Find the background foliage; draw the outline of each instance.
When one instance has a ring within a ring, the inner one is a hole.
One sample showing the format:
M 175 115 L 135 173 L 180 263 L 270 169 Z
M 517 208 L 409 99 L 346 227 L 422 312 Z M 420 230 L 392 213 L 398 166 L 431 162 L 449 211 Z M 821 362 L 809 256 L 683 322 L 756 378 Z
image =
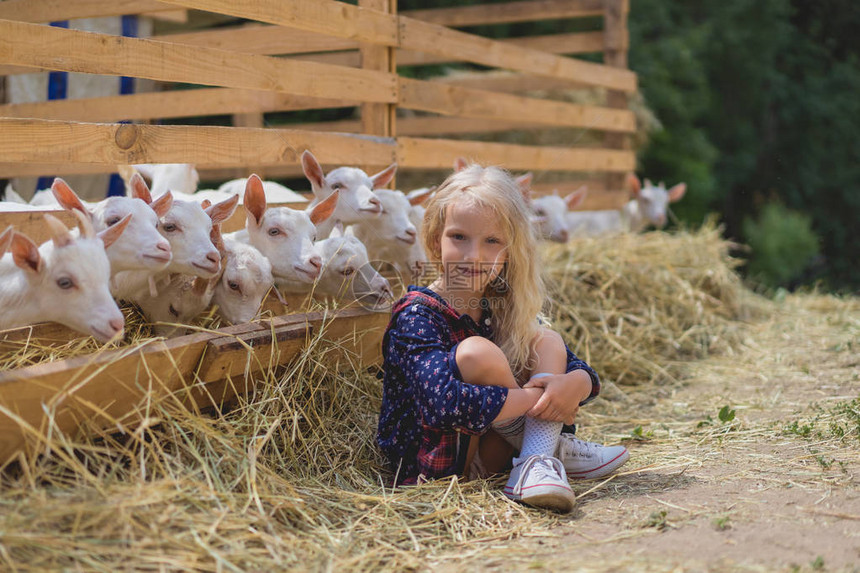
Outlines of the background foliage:
M 770 286 L 818 282 L 834 290 L 857 291 L 860 286 L 860 268 L 852 261 L 860 255 L 860 234 L 857 223 L 860 204 L 860 61 L 860 4 L 853 0 L 631 0 L 629 66 L 639 74 L 641 92 L 664 128 L 651 135 L 649 145 L 639 151 L 639 174 L 656 181 L 688 182 L 689 193 L 672 209 L 682 222 L 699 226 L 710 212 L 718 212 L 730 238 L 747 243 L 761 226 L 767 206 L 777 201 L 786 216 L 779 227 L 796 226 L 768 240 L 773 242 L 812 230 L 822 255 L 798 261 L 791 273 L 765 279 Z M 555 21 L 475 28 L 468 30 L 494 37 L 567 32 L 589 28 L 589 21 Z M 768 255 L 754 247 L 748 254 L 753 268 L 782 263 L 760 260 Z M 492 0 L 434 0 L 432 7 L 484 3 Z M 427 2 L 400 0 L 399 10 L 427 8 Z M 789 216 L 800 211 L 805 217 Z

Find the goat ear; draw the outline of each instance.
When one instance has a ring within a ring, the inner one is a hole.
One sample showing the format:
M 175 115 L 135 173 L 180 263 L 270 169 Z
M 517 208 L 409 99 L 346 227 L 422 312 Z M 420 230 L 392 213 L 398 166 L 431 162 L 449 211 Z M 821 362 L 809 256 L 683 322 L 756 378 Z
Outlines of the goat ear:
M 345 237 L 350 236 L 355 237 L 355 229 L 354 225 L 350 225 L 345 228 L 343 235 Z
M 246 182 L 243 202 L 248 218 L 253 218 L 253 222 L 259 226 L 267 207 L 265 192 L 262 180 L 256 174 L 252 174 Z
M 212 205 L 212 201 L 208 199 L 203 199 L 200 203 L 201 208 L 206 209 Z
M 129 181 L 129 185 L 131 189 L 133 198 L 138 198 L 149 204 L 153 203 L 150 191 L 142 176 L 138 173 L 134 172 Z
M 330 217 L 335 210 L 339 196 L 339 190 L 335 190 L 330 196 L 315 206 L 313 208 L 310 213 L 310 218 L 314 225 L 317 225 Z
M 216 280 L 214 279 L 204 279 L 200 277 L 195 277 L 192 282 L 192 293 L 201 297 L 205 295 Z
M 454 172 L 458 172 L 462 171 L 468 167 L 468 160 L 464 157 L 460 156 L 455 158 L 453 165 Z
M 226 249 L 223 241 L 223 237 L 221 231 L 221 226 L 220 222 L 215 224 L 214 223 L 210 232 L 210 239 L 217 250 L 224 256 L 226 253 Z
M 11 225 L 0 235 L 0 258 L 8 250 L 12 240 L 14 231 Z
M 66 226 L 58 219 L 52 215 L 46 213 L 44 217 L 48 225 L 52 240 L 57 248 L 64 247 L 72 243 L 74 239 Z
M 172 192 L 168 191 L 154 201 L 150 203 L 150 206 L 159 218 L 160 218 L 167 214 L 171 208 L 174 200 Z
M 129 186 L 132 178 L 137 172 L 133 166 L 125 164 L 117 164 L 117 171 L 120 176 L 125 183 Z
M 273 285 L 270 289 L 269 293 L 274 293 L 274 294 L 280 303 L 285 306 L 289 306 L 288 301 L 284 297 L 280 290 L 277 286 Z
M 390 166 L 370 177 L 373 183 L 373 189 L 376 189 L 384 187 L 390 183 L 393 179 L 397 169 L 397 164 L 393 162 Z
M 92 239 L 96 237 L 96 234 L 92 222 L 91 216 L 87 213 L 86 215 L 77 210 L 72 211 L 72 213 L 78 220 L 78 225 L 82 237 L 88 239 Z
M 129 213 L 118 222 L 111 226 L 99 232 L 96 236 L 102 240 L 106 249 L 116 241 L 127 227 L 133 215 Z
M 91 217 L 91 215 L 85 207 L 80 199 L 62 178 L 56 178 L 52 184 L 51 190 L 58 203 L 65 209 L 71 211 L 77 210 Z
M 676 202 L 680 200 L 684 195 L 686 191 L 686 183 L 679 183 L 668 190 L 668 196 L 670 202 Z
M 517 184 L 520 188 L 521 192 L 525 192 L 530 191 L 533 180 L 533 172 L 528 172 L 515 178 Z
M 578 189 L 574 191 L 567 195 L 564 199 L 567 205 L 568 209 L 573 209 L 580 205 L 583 202 L 587 195 L 587 186 L 583 186 Z
M 233 196 L 209 207 L 204 210 L 210 217 L 213 223 L 220 223 L 228 219 L 235 211 L 238 204 L 239 196 L 234 194 Z
M 23 269 L 37 274 L 42 271 L 43 261 L 36 245 L 30 238 L 25 235 L 18 232 L 13 232 L 10 249 L 15 265 Z
M 627 178 L 627 184 L 628 188 L 633 196 L 638 196 L 640 193 L 642 188 L 642 184 L 639 179 L 634 173 L 630 173 Z
M 314 191 L 325 187 L 325 174 L 321 166 L 314 156 L 309 150 L 305 150 L 302 155 L 301 160 L 304 174 L 311 183 Z
M 411 206 L 416 206 L 421 204 L 431 196 L 435 192 L 436 188 L 435 186 L 428 188 L 420 193 L 408 198 Z

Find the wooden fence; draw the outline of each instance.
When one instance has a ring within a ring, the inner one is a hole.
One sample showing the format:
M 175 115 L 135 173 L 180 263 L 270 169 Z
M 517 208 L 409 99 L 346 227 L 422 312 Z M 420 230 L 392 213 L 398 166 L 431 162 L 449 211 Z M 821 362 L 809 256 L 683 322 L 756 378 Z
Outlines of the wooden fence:
M 309 148 L 325 166 L 358 165 L 373 169 L 397 161 L 400 172 L 421 169 L 449 170 L 458 155 L 518 171 L 555 172 L 590 181 L 589 208 L 613 208 L 627 199 L 621 183 L 636 161 L 627 141 L 636 128 L 626 97 L 636 90 L 636 76 L 626 69 L 628 0 L 539 0 L 397 13 L 395 0 L 359 0 L 358 5 L 329 0 L 7 0 L 0 3 L 0 76 L 44 70 L 136 77 L 193 87 L 140 94 L 31 103 L 0 103 L 0 178 L 113 172 L 120 163 L 195 163 L 208 179 L 242 176 L 254 171 L 270 176 L 296 175 L 301 153 Z M 0 465 L 23 449 L 38 454 L 44 432 L 71 432 L 79 419 L 98 419 L 105 428 L 131 428 L 143 418 L 138 405 L 153 392 L 182 393 L 199 405 L 220 404 L 245 391 L 255 363 L 260 369 L 290 360 L 324 323 L 321 315 L 304 314 L 271 319 L 129 348 L 0 373 Z M 181 21 L 191 9 L 243 20 L 233 25 L 143 39 L 105 35 L 47 26 L 50 21 L 143 13 Z M 456 27 L 553 19 L 602 18 L 603 30 L 497 41 L 460 31 Z M 343 310 L 325 329 L 331 337 L 346 336 L 361 365 L 377 361 L 385 314 Z M 532 127 L 566 127 L 593 133 L 590 146 L 549 146 L 480 141 L 464 137 Z M 399 67 L 464 61 L 509 71 L 504 75 L 456 76 L 417 80 L 398 74 Z M 360 119 L 286 127 L 269 126 L 264 113 L 359 107 Z M 533 91 L 572 87 L 598 88 L 607 94 L 603 105 L 579 104 L 534 96 Z M 38 240 L 47 239 L 39 212 L 0 213 L 0 230 L 11 224 Z M 212 115 L 232 116 L 234 126 L 160 125 L 159 120 L 181 121 Z M 22 339 L 52 331 L 51 327 L 0 332 L 0 352 Z M 603 64 L 565 55 L 603 52 Z M 397 110 L 411 110 L 421 115 L 402 117 Z
M 30 175 L 111 172 L 117 163 L 195 162 L 208 179 L 245 175 L 254 170 L 269 176 L 296 175 L 300 153 L 307 147 L 326 165 L 353 164 L 371 167 L 397 162 L 400 169 L 449 169 L 456 155 L 521 170 L 564 172 L 593 181 L 588 208 L 618 206 L 624 198 L 620 183 L 636 162 L 626 140 L 636 127 L 625 97 L 636 89 L 636 76 L 626 68 L 628 0 L 537 0 L 396 13 L 395 0 L 360 0 L 357 6 L 331 0 L 176 0 L 138 2 L 107 0 L 8 0 L 0 3 L 0 74 L 53 70 L 146 78 L 170 85 L 182 83 L 200 88 L 85 99 L 0 105 L 0 178 Z M 103 35 L 46 26 L 47 21 L 117 14 L 174 14 L 177 9 L 194 9 L 245 20 L 242 24 L 144 39 Z M 604 30 L 497 41 L 459 31 L 455 27 L 540 20 L 602 17 Z M 464 135 L 543 126 L 572 128 L 605 135 L 592 147 L 520 145 L 463 140 Z M 264 113 L 360 106 L 360 120 L 301 125 L 297 128 L 265 127 Z M 504 76 L 449 77 L 415 80 L 397 74 L 398 67 L 463 61 L 512 72 Z M 601 88 L 607 92 L 606 105 L 584 105 L 520 94 L 560 86 Z M 227 128 L 151 124 L 161 120 L 179 121 L 204 115 L 231 115 L 241 127 Z M 603 65 L 565 55 L 603 52 Z M 399 118 L 397 110 L 411 110 L 423 115 Z M 120 119 L 150 124 L 119 124 Z

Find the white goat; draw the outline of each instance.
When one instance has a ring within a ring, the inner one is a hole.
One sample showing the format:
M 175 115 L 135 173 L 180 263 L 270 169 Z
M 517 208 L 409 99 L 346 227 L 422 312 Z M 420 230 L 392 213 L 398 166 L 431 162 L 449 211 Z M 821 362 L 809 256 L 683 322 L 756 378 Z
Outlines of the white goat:
M 199 174 L 193 164 L 137 164 L 132 167 L 151 180 L 150 188 L 153 195 L 159 196 L 168 191 L 173 191 L 178 193 L 193 194 L 197 189 L 199 181 Z M 131 174 L 123 171 L 125 165 L 119 170 L 124 178 Z
M 567 217 L 572 234 L 588 236 L 625 232 L 640 232 L 651 225 L 661 228 L 665 226 L 668 204 L 680 200 L 686 191 L 686 183 L 679 183 L 667 191 L 664 185 L 655 186 L 646 178 L 644 188 L 635 175 L 630 174 L 627 181 L 628 186 L 634 197 L 619 210 L 581 211 L 568 213 Z
M 530 204 L 533 213 L 532 222 L 540 238 L 561 243 L 567 242 L 570 236 L 570 227 L 567 217 L 568 211 L 578 206 L 586 198 L 587 190 L 584 186 L 563 197 L 559 196 L 556 190 L 551 194 L 532 198 Z
M 267 294 L 274 285 L 271 263 L 260 251 L 251 245 L 242 243 L 226 236 L 224 242 L 225 257 L 223 275 L 215 287 L 212 302 L 218 306 L 220 315 L 231 323 L 236 324 L 250 321 L 256 317 Z
M 383 208 L 382 212 L 377 218 L 363 221 L 352 226 L 355 236 L 364 243 L 371 259 L 391 263 L 406 282 L 411 282 L 422 273 L 422 266 L 427 260 L 418 240 L 418 229 L 410 217 L 413 205 L 419 205 L 430 194 L 415 195 L 411 200 L 401 192 L 384 189 L 380 189 L 376 191 Z
M 290 203 L 295 202 L 302 203 L 306 203 L 307 199 L 301 195 L 282 185 L 274 181 L 266 180 L 262 182 L 267 202 L 272 203 Z M 217 191 L 221 193 L 231 195 L 238 194 L 240 197 L 240 204 L 243 204 L 244 193 L 247 186 L 247 178 L 242 178 L 229 181 L 221 185 Z M 202 191 L 195 194 L 206 193 Z
M 393 295 L 389 282 L 376 271 L 369 263 L 368 254 L 364 244 L 352 234 L 352 227 L 344 232 L 342 225 L 338 224 L 328 238 L 317 242 L 323 257 L 323 269 L 314 289 L 315 294 L 334 297 L 339 300 L 355 300 L 368 308 L 377 308 L 381 305 L 392 302 Z
M 156 201 L 152 201 L 148 188 L 140 175 L 135 173 L 131 181 L 133 197 L 110 197 L 96 203 L 84 203 L 74 191 L 60 177 L 54 180 L 51 190 L 59 205 L 68 210 L 78 210 L 89 218 L 97 233 L 115 224 L 128 214 L 134 215 L 124 233 L 107 250 L 112 276 L 121 271 L 138 270 L 158 271 L 167 267 L 172 257 L 170 244 L 158 231 L 159 218 L 165 215 L 172 206 L 173 198 L 169 192 L 164 194 Z
M 220 223 L 230 217 L 235 210 L 238 198 L 234 196 L 227 200 L 204 208 L 197 202 L 176 200 L 160 222 L 159 231 L 170 243 L 173 256 L 167 268 L 154 274 L 147 271 L 125 271 L 116 275 L 112 281 L 111 289 L 115 297 L 131 301 L 135 301 L 147 295 L 156 296 L 158 283 L 167 281 L 169 273 L 187 274 L 207 279 L 214 277 L 221 271 L 221 255 L 212 243 L 210 236 L 213 224 Z
M 323 224 L 318 227 L 318 238 L 327 238 L 338 221 L 347 226 L 378 215 L 382 210 L 381 204 L 374 190 L 384 186 L 390 182 L 395 174 L 397 165 L 393 164 L 373 176 L 369 176 L 361 169 L 349 167 L 336 168 L 326 175 L 319 163 L 310 151 L 306 150 L 302 156 L 303 172 L 311 183 L 314 199 L 306 209 L 311 210 L 337 190 L 341 194 L 333 215 Z
M 21 233 L 13 232 L 9 254 L 0 258 L 0 330 L 45 321 L 57 322 L 106 342 L 122 335 L 124 328 L 124 318 L 108 289 L 110 266 L 105 250 L 120 236 L 131 219 L 131 215 L 97 235 L 88 219 L 78 211 L 74 211 L 82 231 L 76 239 L 58 219 L 46 213 L 45 217 L 52 239 L 37 247 L 33 241 Z
M 225 236 L 256 247 L 271 263 L 275 283 L 289 292 L 303 293 L 310 291 L 310 286 L 319 275 L 323 259 L 314 244 L 317 233 L 317 226 L 332 215 L 339 201 L 339 192 L 334 193 L 308 211 L 300 211 L 284 207 L 267 208 L 266 198 L 261 179 L 255 174 L 248 178 L 244 197 L 247 216 L 245 229 Z

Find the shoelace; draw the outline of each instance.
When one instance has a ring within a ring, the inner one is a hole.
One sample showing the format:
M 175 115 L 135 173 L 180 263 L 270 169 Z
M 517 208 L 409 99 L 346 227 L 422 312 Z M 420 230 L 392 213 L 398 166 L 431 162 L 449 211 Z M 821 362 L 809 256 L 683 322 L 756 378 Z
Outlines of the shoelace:
M 525 461 L 520 474 L 519 481 L 521 485 L 525 478 L 526 474 L 528 474 L 539 481 L 544 479 L 559 480 L 561 476 L 565 476 L 564 467 L 553 458 L 542 455 L 534 455 Z
M 562 439 L 562 446 L 564 449 L 565 457 L 574 456 L 588 458 L 594 457 L 598 452 L 599 446 L 595 444 L 574 438 Z

